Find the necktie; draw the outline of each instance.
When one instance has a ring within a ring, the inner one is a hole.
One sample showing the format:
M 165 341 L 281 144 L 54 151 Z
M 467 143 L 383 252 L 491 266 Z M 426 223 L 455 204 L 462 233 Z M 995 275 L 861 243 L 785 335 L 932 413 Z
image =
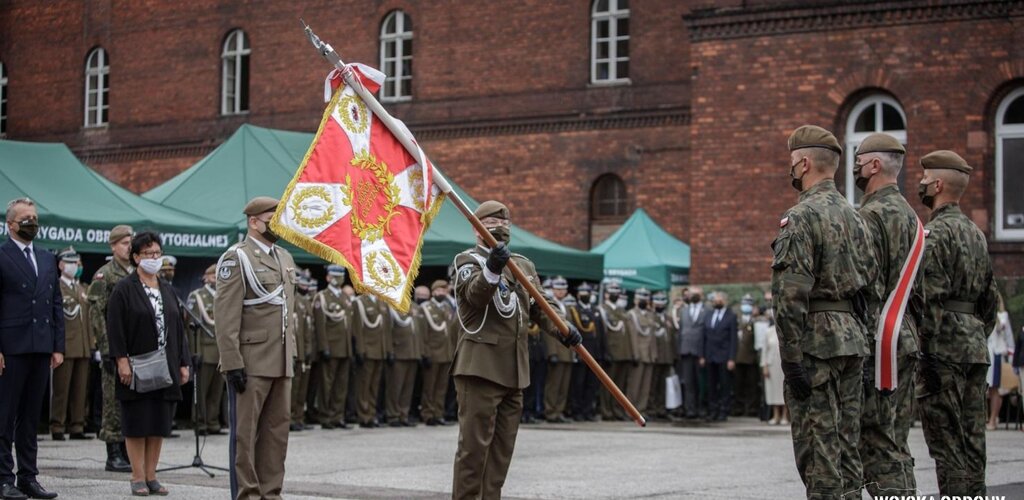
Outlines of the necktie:
M 27 260 L 35 275 L 38 275 L 38 270 L 33 259 L 31 255 L 31 251 L 28 247 L 24 247 L 24 254 Z
M 713 329 L 717 325 L 721 318 L 721 314 L 720 310 L 719 312 L 716 312 L 713 320 L 712 325 Z

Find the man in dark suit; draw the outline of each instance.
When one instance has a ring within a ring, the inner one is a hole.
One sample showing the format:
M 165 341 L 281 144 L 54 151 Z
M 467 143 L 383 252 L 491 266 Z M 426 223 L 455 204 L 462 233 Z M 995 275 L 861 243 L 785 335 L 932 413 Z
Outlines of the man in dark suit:
M 708 420 L 725 421 L 730 411 L 732 385 L 730 373 L 734 370 L 738 339 L 738 330 L 737 319 L 734 313 L 726 307 L 727 295 L 722 292 L 715 292 L 713 296 L 712 303 L 714 309 L 707 314 L 704 330 L 704 352 L 699 365 L 706 367 L 708 376 Z
M 704 354 L 704 327 L 707 311 L 702 302 L 702 289 L 698 287 L 690 287 L 684 298 L 685 303 L 680 307 L 678 312 L 680 328 L 678 337 L 679 371 L 684 393 L 683 408 L 685 412 L 685 417 L 690 419 L 697 418 L 699 402 L 699 360 Z
M 38 231 L 38 216 L 34 203 L 26 197 L 9 202 L 6 212 L 6 223 L 10 238 L 0 246 L 0 499 L 54 498 L 58 495 L 44 490 L 37 481 L 36 453 L 37 449 L 36 429 L 49 382 L 50 370 L 62 364 L 65 347 L 64 321 L 57 263 L 54 254 L 34 247 L 32 242 Z M 11 443 L 16 444 L 18 468 L 16 485 Z

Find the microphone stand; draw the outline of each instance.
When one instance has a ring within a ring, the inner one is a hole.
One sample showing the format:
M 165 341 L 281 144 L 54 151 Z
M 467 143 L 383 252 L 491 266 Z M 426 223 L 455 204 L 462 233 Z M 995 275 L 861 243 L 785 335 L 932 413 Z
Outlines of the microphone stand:
M 212 478 L 216 476 L 210 469 L 228 472 L 228 468 L 208 465 L 202 459 L 201 452 L 205 445 L 205 435 L 203 439 L 203 448 L 200 445 L 198 419 L 200 415 L 205 422 L 207 411 L 205 397 L 201 400 L 198 388 L 202 363 L 193 362 L 193 405 L 192 418 L 195 441 L 195 453 L 192 463 L 188 465 L 174 466 L 158 469 L 157 472 L 173 471 L 191 468 L 197 468 Z M 211 339 L 216 337 L 197 315 L 189 309 L 176 292 L 175 297 L 180 311 L 184 311 L 188 318 L 188 325 L 194 326 Z M 194 360 L 199 357 L 195 355 Z

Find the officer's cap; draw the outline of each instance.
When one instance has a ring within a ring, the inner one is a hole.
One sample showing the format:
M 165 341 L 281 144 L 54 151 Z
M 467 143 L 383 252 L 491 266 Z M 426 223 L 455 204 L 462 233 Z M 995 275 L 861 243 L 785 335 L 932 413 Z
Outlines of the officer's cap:
M 266 196 L 260 196 L 252 199 L 246 204 L 243 210 L 243 213 L 248 216 L 254 216 L 276 210 L 280 200 Z
M 652 302 L 655 304 L 666 304 L 668 300 L 667 295 L 662 291 L 657 291 L 652 296 Z
M 607 280 L 605 286 L 605 290 L 608 292 L 617 293 L 621 292 L 621 283 L 617 280 Z
M 812 125 L 805 125 L 796 129 L 790 136 L 788 140 L 788 146 L 790 151 L 807 148 L 825 148 L 841 154 L 842 150 L 835 136 L 830 132 L 820 127 Z
M 552 287 L 552 281 L 550 278 L 547 278 L 543 279 L 542 284 L 541 283 L 542 288 L 549 289 Z
M 58 255 L 61 261 L 71 263 L 80 261 L 80 256 L 77 252 L 72 245 L 60 251 Z
M 568 290 L 568 283 L 566 279 L 561 276 L 557 276 L 551 280 L 551 288 L 555 290 Z
M 162 257 L 162 263 L 161 270 L 169 269 L 173 270 L 177 264 L 177 260 L 174 256 L 166 255 Z
M 858 155 L 870 153 L 890 153 L 907 154 L 903 145 L 891 135 L 884 133 L 873 133 L 864 139 L 857 148 L 856 153 Z
M 441 288 L 444 288 L 448 286 L 448 282 L 447 281 L 442 279 L 438 279 L 438 280 L 433 281 L 430 287 L 431 291 Z
M 584 292 L 589 293 L 593 291 L 593 286 L 586 282 L 582 282 L 577 289 L 577 292 L 580 293 Z
M 112 244 L 116 243 L 126 237 L 131 237 L 134 231 L 132 227 L 128 225 L 116 225 L 111 231 L 108 237 L 108 242 Z
M 969 175 L 972 169 L 963 158 L 953 151 L 943 150 L 937 150 L 926 155 L 920 159 L 920 163 L 924 170 L 933 169 L 946 169 L 955 170 Z
M 343 266 L 335 264 L 331 264 L 327 266 L 327 274 L 331 276 L 346 276 L 346 270 Z
M 567 306 L 577 306 L 578 304 L 577 300 L 572 296 L 568 295 L 563 299 L 562 303 Z
M 640 288 L 635 291 L 635 298 L 640 299 L 648 299 L 652 296 L 651 295 L 650 291 L 645 288 Z
M 748 293 L 742 297 L 741 302 L 741 303 L 746 304 L 753 304 L 754 300 L 752 296 Z
M 506 220 L 510 219 L 509 209 L 503 204 L 497 201 L 490 200 L 482 203 L 478 207 L 474 212 L 474 215 L 479 219 L 483 219 L 488 217 L 492 217 Z

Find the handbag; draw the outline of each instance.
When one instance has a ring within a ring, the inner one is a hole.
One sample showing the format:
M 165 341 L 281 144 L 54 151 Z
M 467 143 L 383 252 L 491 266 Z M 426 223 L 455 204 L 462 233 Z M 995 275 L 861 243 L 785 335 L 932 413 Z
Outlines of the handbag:
M 129 356 L 129 360 L 132 370 L 132 379 L 129 386 L 132 391 L 140 393 L 147 393 L 166 388 L 172 386 L 174 382 L 170 373 L 165 349 L 162 347 L 150 352 L 135 356 Z
M 678 375 L 673 372 L 670 376 L 666 377 L 665 382 L 665 389 L 666 393 L 665 397 L 666 403 L 666 408 L 669 410 L 674 410 L 682 405 L 682 394 L 681 387 Z

